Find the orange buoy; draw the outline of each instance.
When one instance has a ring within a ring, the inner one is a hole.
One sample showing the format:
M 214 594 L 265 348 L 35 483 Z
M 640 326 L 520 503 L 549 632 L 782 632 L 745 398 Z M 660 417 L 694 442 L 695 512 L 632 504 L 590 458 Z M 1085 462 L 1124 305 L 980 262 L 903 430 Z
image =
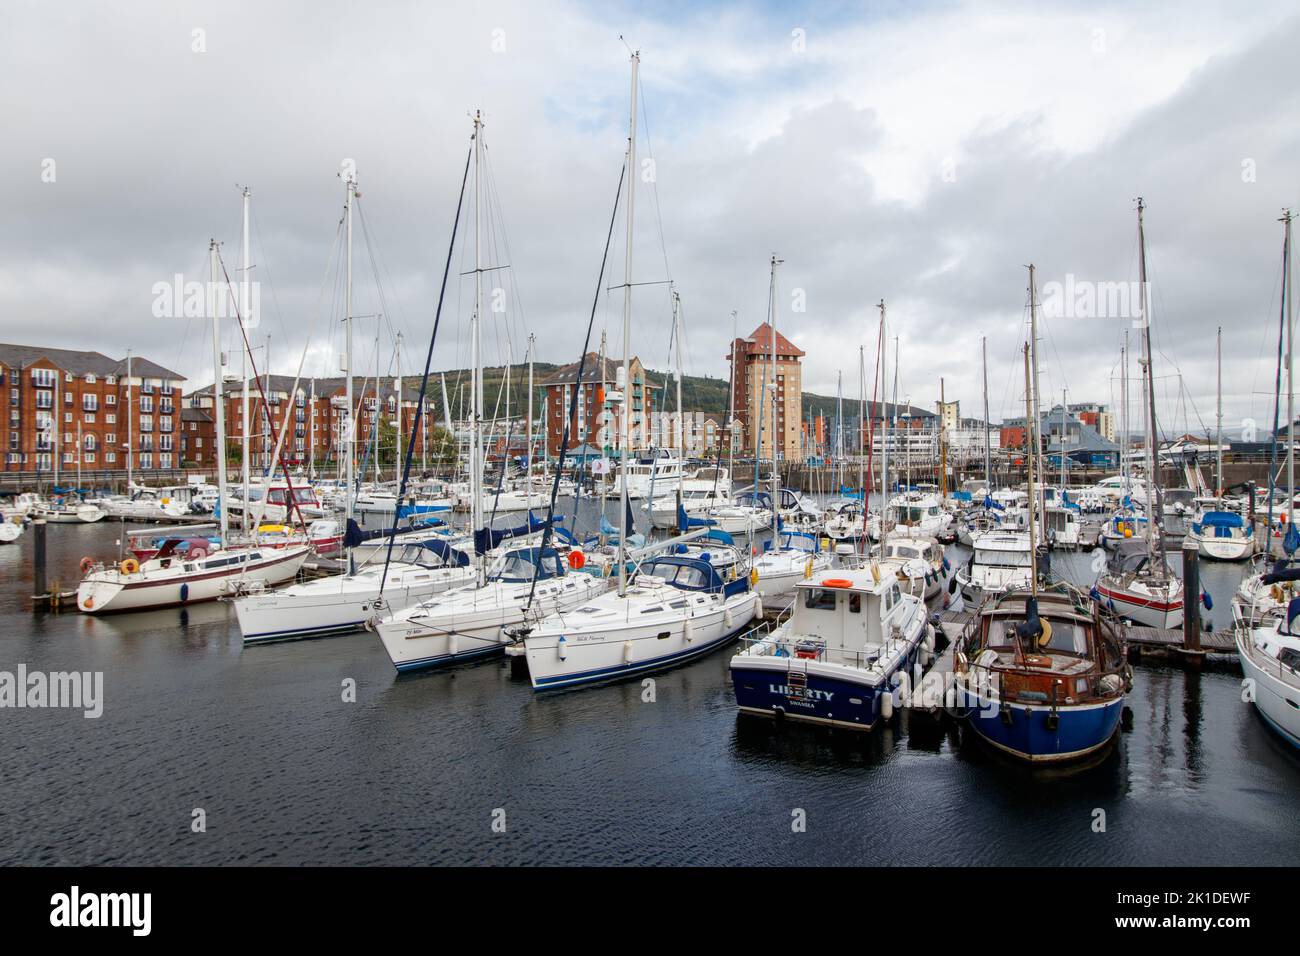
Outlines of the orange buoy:
M 93 608 L 94 604 L 94 600 L 92 596 L 87 596 L 84 601 L 84 608 L 89 609 Z
M 586 562 L 585 555 L 581 550 L 572 550 L 568 555 L 568 563 L 570 567 L 575 570 L 580 570 L 584 567 Z
M 120 565 L 120 571 L 124 574 L 130 574 L 138 572 L 139 568 L 139 564 L 137 560 L 133 558 L 129 558 L 122 561 Z
M 829 579 L 825 579 L 820 583 L 822 587 L 833 588 L 851 588 L 853 583 L 850 579 L 834 578 Z

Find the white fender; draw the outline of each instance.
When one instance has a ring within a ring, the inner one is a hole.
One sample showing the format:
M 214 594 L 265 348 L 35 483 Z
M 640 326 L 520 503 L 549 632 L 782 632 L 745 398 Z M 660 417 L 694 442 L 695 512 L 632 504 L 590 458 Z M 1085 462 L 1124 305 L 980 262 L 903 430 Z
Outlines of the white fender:
M 634 645 L 632 640 L 626 640 L 624 643 L 624 655 L 625 663 L 632 663 L 634 652 Z
M 447 653 L 450 655 L 454 655 L 457 653 L 458 647 L 457 635 L 453 633 L 448 635 L 447 642 Z
M 923 645 L 924 649 L 928 652 L 932 652 L 935 644 L 935 631 L 931 625 L 927 625 Z
M 686 643 L 691 643 L 694 635 L 694 627 L 693 620 L 689 618 L 684 622 L 683 632 L 683 636 Z
M 565 637 L 562 634 L 558 639 L 556 646 L 559 659 L 563 661 L 567 659 L 567 642 Z
M 882 718 L 888 720 L 892 719 L 894 708 L 893 692 L 882 692 L 880 701 Z
M 763 616 L 763 607 L 761 597 L 756 595 L 755 598 L 755 603 L 754 618 L 760 618 Z
M 723 620 L 724 626 L 727 630 L 731 630 L 733 628 L 734 620 L 730 607 L 724 611 Z

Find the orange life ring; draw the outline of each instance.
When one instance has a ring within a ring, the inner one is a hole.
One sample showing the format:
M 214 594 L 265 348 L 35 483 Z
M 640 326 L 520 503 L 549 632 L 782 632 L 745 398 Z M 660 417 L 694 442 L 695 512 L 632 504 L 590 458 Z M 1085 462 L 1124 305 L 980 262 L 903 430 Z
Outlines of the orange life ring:
M 579 550 L 572 550 L 568 555 L 568 563 L 570 567 L 575 570 L 581 570 L 585 565 L 586 561 L 585 554 Z
M 822 587 L 831 588 L 851 588 L 853 584 L 852 580 L 839 578 L 825 579 L 819 583 Z
M 96 562 L 91 556 L 84 556 L 79 563 L 80 572 L 84 575 L 90 572 Z
M 119 567 L 122 574 L 132 574 L 139 571 L 139 562 L 133 558 L 127 558 L 121 562 Z

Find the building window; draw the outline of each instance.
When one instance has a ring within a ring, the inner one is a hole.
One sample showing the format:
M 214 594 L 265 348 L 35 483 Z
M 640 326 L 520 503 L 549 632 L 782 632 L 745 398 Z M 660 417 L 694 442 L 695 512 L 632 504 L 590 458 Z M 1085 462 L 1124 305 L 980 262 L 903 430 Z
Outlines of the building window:
M 117 397 L 116 394 L 110 393 L 105 396 L 105 401 L 106 405 L 116 405 L 117 401 Z
M 116 453 L 112 451 L 109 451 L 105 453 L 104 459 L 106 464 L 112 464 L 116 462 Z

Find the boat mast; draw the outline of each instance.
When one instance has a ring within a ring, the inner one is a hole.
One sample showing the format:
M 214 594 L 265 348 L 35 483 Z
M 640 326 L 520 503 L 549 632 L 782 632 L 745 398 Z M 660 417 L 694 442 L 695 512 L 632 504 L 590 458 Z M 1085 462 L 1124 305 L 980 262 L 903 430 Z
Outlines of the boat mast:
M 250 409 L 247 347 L 241 347 L 241 446 L 242 492 L 241 523 L 243 532 L 247 536 L 250 510 Z M 240 324 L 246 328 L 248 312 L 248 276 L 250 268 L 250 215 L 251 189 L 243 186 L 241 194 L 241 279 L 239 288 L 240 304 Z
M 1035 456 L 1029 453 L 1026 457 L 1027 469 L 1027 498 L 1030 511 L 1028 525 L 1031 561 L 1031 592 L 1036 598 L 1038 589 L 1038 570 L 1037 566 L 1035 514 L 1036 506 L 1035 481 Z M 1037 412 L 1033 407 L 1033 392 L 1031 380 L 1031 348 L 1027 342 L 1024 348 L 1024 359 L 1026 416 L 1029 421 Z M 1031 264 L 1031 312 L 1032 310 L 1033 268 Z
M 356 191 L 356 184 L 353 173 L 349 170 L 345 183 L 346 272 L 345 281 L 344 323 L 345 331 L 345 349 L 344 362 L 346 403 L 340 436 L 341 452 L 345 460 L 345 529 L 354 519 L 354 446 L 355 434 L 354 407 L 353 344 L 353 220 L 352 213 Z M 350 572 L 352 568 L 352 552 L 350 546 L 345 552 L 345 568 Z
M 1068 390 L 1063 388 L 1062 396 L 1061 433 L 1058 445 L 1058 450 L 1060 457 L 1060 467 L 1062 491 L 1063 493 L 1068 480 L 1067 473 L 1067 457 L 1065 447 L 1065 441 L 1067 425 L 1067 417 L 1066 406 Z
M 882 422 L 881 488 L 880 537 L 883 542 L 886 516 L 889 502 L 888 493 L 889 450 L 890 438 L 890 415 L 887 406 L 889 402 L 888 381 L 888 365 L 887 361 L 888 347 L 886 305 L 882 297 L 878 304 L 881 327 L 881 389 L 882 405 L 880 409 Z
M 134 446 L 132 403 L 133 396 L 132 375 L 132 352 L 128 348 L 126 359 L 126 372 L 127 376 L 126 401 L 127 436 L 126 454 L 127 464 L 127 484 L 126 493 L 129 499 L 131 497 L 133 480 L 133 444 Z M 57 405 L 55 419 L 57 421 Z
M 681 296 L 674 289 L 672 295 L 672 333 L 677 345 L 677 493 L 681 493 L 685 488 L 686 472 L 684 465 L 686 458 L 686 437 L 681 425 L 685 417 L 681 411 Z
M 1137 201 L 1138 221 L 1140 287 L 1142 298 L 1142 351 L 1140 361 L 1144 378 L 1143 398 L 1144 406 L 1144 426 L 1147 432 L 1146 444 L 1147 474 L 1146 504 L 1147 518 L 1145 523 L 1148 555 L 1153 555 L 1155 547 L 1155 528 L 1161 517 L 1159 489 L 1158 458 L 1155 447 L 1156 435 L 1155 401 L 1150 332 L 1151 320 L 1149 311 L 1144 234 L 1144 201 L 1140 196 Z M 1157 574 L 1163 578 L 1165 572 L 1163 534 L 1160 535 L 1160 545 L 1162 560 Z
M 1291 230 L 1292 214 L 1288 208 L 1282 218 L 1284 225 L 1284 269 L 1283 278 L 1287 328 L 1287 373 L 1288 395 L 1287 407 L 1288 419 L 1288 495 L 1286 509 L 1288 520 L 1294 520 L 1294 500 L 1296 492 L 1295 479 L 1295 427 L 1293 361 L 1294 311 L 1292 279 Z
M 1128 330 L 1124 329 L 1124 343 L 1121 349 L 1121 443 L 1120 473 L 1126 498 L 1130 497 L 1131 491 L 1129 453 L 1130 436 L 1128 386 L 1129 377 L 1128 366 Z
M 533 450 L 534 431 L 533 425 L 535 336 L 530 332 L 528 339 L 528 395 L 526 427 L 527 431 L 526 450 L 526 474 L 530 480 L 532 476 Z
M 771 257 L 770 270 L 770 290 L 771 314 L 770 318 L 771 346 L 770 365 L 771 369 L 772 415 L 772 425 L 771 434 L 773 470 L 772 483 L 773 530 L 775 534 L 779 525 L 780 505 L 780 479 L 778 457 L 778 439 L 782 437 L 778 422 L 777 333 L 776 327 L 777 309 L 777 291 L 776 274 L 777 266 L 785 261 L 773 253 Z M 842 400 L 841 403 L 840 433 L 841 447 L 841 470 L 843 453 L 842 430 Z
M 214 414 L 216 434 L 216 459 L 218 490 L 219 531 L 221 549 L 225 549 L 228 533 L 229 521 L 226 495 L 227 483 L 227 469 L 225 439 L 225 415 L 220 324 L 220 311 L 217 307 L 217 287 L 218 261 L 217 244 L 214 238 L 210 243 L 210 281 L 209 306 L 213 321 L 212 332 L 214 380 Z
M 396 373 L 394 383 L 396 416 L 395 423 L 395 469 L 394 480 L 400 482 L 402 462 L 402 452 L 401 454 L 403 425 L 402 404 L 402 376 L 401 355 L 403 338 L 400 330 L 396 332 L 395 353 L 395 359 Z
M 984 417 L 985 424 L 984 433 L 984 453 L 985 463 L 986 493 L 990 495 L 992 491 L 991 466 L 991 451 L 988 394 L 987 357 L 987 338 L 983 336 L 982 342 L 983 395 Z
M 631 366 L 632 268 L 635 184 L 637 177 L 636 153 L 637 103 L 639 52 L 631 53 L 630 109 L 627 160 L 626 228 L 623 315 L 623 381 L 622 422 L 623 446 L 620 450 L 620 508 L 617 556 L 618 570 L 618 593 L 620 597 L 626 597 L 628 580 L 626 540 L 632 529 L 625 526 L 629 509 L 629 496 L 627 460 L 631 441 Z
M 728 480 L 734 480 L 734 454 L 735 450 L 734 431 L 736 420 L 735 398 L 736 382 L 735 372 L 737 333 L 737 310 L 732 310 L 731 314 L 733 325 L 733 331 L 730 354 L 730 375 L 729 404 L 727 426 L 728 446 Z
M 482 527 L 483 515 L 482 486 L 482 408 L 483 402 L 481 358 L 482 262 L 481 181 L 481 150 L 482 130 L 481 111 L 476 111 L 473 126 L 475 178 L 474 195 L 475 239 L 475 276 L 474 305 L 471 322 L 471 399 L 470 472 L 471 516 L 472 528 L 476 534 Z M 478 560 L 478 582 L 481 587 L 485 580 L 485 561 Z
M 1037 460 L 1036 464 L 1039 475 L 1043 474 L 1041 406 L 1039 386 L 1038 340 L 1037 327 L 1035 266 L 1031 262 L 1029 266 L 1030 296 L 1030 357 L 1031 363 L 1033 419 L 1032 424 L 1035 440 L 1033 444 L 1032 453 Z M 1039 504 L 1039 515 L 1045 511 L 1045 491 L 1039 491 L 1043 497 Z M 1033 517 L 1031 510 L 1031 522 Z
M 1223 459 L 1222 446 L 1223 424 L 1222 399 L 1222 330 L 1220 326 L 1216 333 L 1216 483 L 1216 496 L 1223 497 Z
M 940 502 L 946 500 L 948 493 L 947 474 L 948 470 L 947 453 L 946 402 L 945 381 L 942 376 L 940 381 L 941 387 L 939 434 L 940 452 Z

